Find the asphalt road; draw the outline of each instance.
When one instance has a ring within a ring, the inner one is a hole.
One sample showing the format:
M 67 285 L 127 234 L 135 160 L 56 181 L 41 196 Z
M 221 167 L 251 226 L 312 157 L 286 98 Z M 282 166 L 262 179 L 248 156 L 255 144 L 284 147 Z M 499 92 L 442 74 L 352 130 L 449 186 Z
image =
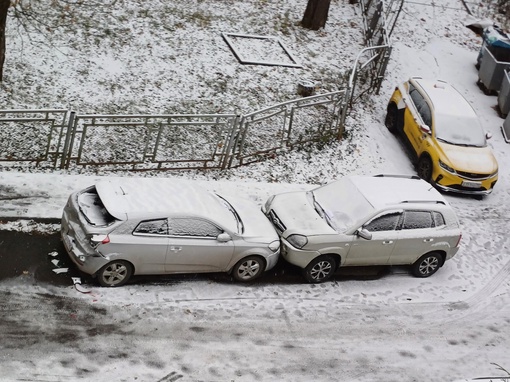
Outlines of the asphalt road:
M 29 233 L 13 231 L 0 231 L 0 269 L 0 280 L 3 280 L 14 277 L 24 277 L 32 279 L 36 282 L 44 282 L 56 285 L 70 285 L 71 281 L 70 274 L 75 274 L 77 271 L 66 256 L 64 247 L 60 240 L 59 233 L 49 234 Z M 53 271 L 59 268 L 68 268 L 68 272 L 64 273 L 57 273 Z
M 65 286 L 72 285 L 72 277 L 81 277 L 83 284 L 95 284 L 93 278 L 80 272 L 70 260 L 61 241 L 59 233 L 45 234 L 30 232 L 0 231 L 0 281 L 16 277 L 22 277 L 34 283 L 47 283 L 58 286 Z M 130 283 L 170 283 L 194 279 L 208 279 L 212 281 L 228 282 L 232 280 L 230 276 L 222 273 L 216 274 L 200 274 L 153 276 L 135 276 Z M 281 260 L 275 268 L 263 275 L 259 282 L 281 284 L 304 282 L 299 269 Z M 387 267 L 361 267 L 359 268 L 346 268 L 339 271 L 335 278 L 344 280 L 349 279 L 377 279 L 389 271 Z

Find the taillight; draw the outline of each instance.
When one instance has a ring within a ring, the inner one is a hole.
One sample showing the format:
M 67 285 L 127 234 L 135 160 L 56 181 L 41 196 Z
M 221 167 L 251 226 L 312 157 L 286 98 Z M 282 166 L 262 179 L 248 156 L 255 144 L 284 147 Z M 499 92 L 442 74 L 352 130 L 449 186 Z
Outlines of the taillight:
M 456 247 L 458 247 L 460 245 L 461 237 L 462 239 L 462 234 L 460 234 L 457 242 L 455 246 Z
M 110 242 L 109 236 L 107 235 L 93 235 L 90 240 L 91 240 L 92 245 L 94 248 L 100 244 L 106 244 Z

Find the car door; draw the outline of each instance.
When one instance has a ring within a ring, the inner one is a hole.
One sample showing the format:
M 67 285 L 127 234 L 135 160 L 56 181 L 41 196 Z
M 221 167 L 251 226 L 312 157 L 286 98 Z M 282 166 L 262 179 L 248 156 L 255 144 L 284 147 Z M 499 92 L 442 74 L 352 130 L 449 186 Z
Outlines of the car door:
M 388 263 L 398 237 L 397 227 L 398 228 L 402 213 L 401 211 L 389 211 L 375 217 L 363 225 L 363 228 L 371 233 L 371 239 L 366 239 L 356 235 L 353 239 L 344 265 L 350 266 L 373 265 L 384 265 Z
M 412 210 L 408 210 L 403 212 L 403 217 L 401 227 L 396 245 L 390 258 L 390 264 L 412 264 L 421 256 L 436 249 L 440 249 L 441 242 L 438 238 L 437 231 L 434 227 L 442 221 L 444 226 L 444 219 L 439 212 L 436 217 L 431 211 Z
M 234 252 L 234 240 L 224 241 L 217 240 L 218 235 L 225 231 L 206 219 L 190 217 L 169 218 L 169 243 L 168 252 L 166 258 L 166 272 L 207 272 L 224 271 L 227 267 L 231 260 Z
M 165 273 L 165 265 L 168 243 L 168 226 L 166 218 L 158 219 L 143 220 L 138 223 L 131 234 L 123 234 L 119 239 L 115 239 L 116 244 L 114 251 L 121 254 L 121 256 L 132 262 L 135 266 L 136 274 L 157 274 Z M 110 235 L 111 242 L 114 238 Z
M 406 107 L 404 115 L 404 134 L 418 157 L 424 150 L 424 143 L 427 143 L 430 136 L 430 131 L 432 124 L 432 114 L 431 109 L 426 100 L 416 87 L 411 84 L 409 86 L 409 96 L 406 100 Z

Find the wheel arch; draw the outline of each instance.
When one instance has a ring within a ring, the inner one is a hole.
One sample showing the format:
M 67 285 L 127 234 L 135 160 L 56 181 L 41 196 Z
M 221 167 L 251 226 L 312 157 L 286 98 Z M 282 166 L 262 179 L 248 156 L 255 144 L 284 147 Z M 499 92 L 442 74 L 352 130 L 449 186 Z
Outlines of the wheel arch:
M 308 267 L 312 261 L 314 261 L 317 259 L 327 256 L 332 257 L 335 261 L 336 264 L 335 271 L 340 267 L 342 259 L 341 255 L 337 253 L 327 252 L 326 253 L 322 253 L 318 256 L 309 261 L 309 262 L 304 268 Z
M 267 267 L 268 262 L 265 256 L 259 253 L 255 252 L 249 252 L 245 253 L 240 257 L 235 260 L 231 261 L 227 270 L 227 274 L 232 274 L 234 267 L 240 262 L 250 257 L 257 257 L 261 259 L 261 263 L 263 264 L 263 271 L 265 271 Z
M 110 258 L 108 262 L 104 264 L 91 275 L 93 278 L 97 278 L 98 274 L 98 272 L 102 269 L 107 265 L 112 263 L 116 261 L 124 262 L 128 264 L 131 268 L 132 272 L 132 275 L 136 275 L 136 267 L 134 263 L 130 260 L 125 259 L 125 258 L 120 257 L 118 258 Z
M 432 254 L 436 254 L 440 257 L 441 261 L 440 263 L 440 267 L 442 267 L 446 261 L 446 257 L 447 255 L 446 251 L 437 249 L 439 250 L 432 250 L 421 255 L 417 257 L 415 261 L 412 263 L 414 264 L 420 260 L 423 256 Z

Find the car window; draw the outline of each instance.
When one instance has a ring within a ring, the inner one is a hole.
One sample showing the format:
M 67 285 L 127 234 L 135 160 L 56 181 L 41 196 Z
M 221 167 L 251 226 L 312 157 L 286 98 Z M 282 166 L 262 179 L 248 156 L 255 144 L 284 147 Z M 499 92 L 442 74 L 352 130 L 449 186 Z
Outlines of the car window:
M 432 214 L 428 211 L 405 211 L 403 220 L 402 229 L 416 229 L 431 228 L 433 225 Z
M 446 224 L 443 216 L 440 212 L 434 211 L 432 214 L 435 228 Z
M 134 234 L 141 234 L 146 235 L 144 234 L 157 235 L 168 235 L 168 228 L 167 219 L 158 219 L 154 220 L 143 221 L 138 224 L 134 231 Z
M 378 217 L 374 219 L 367 224 L 362 227 L 372 232 L 387 231 L 396 230 L 400 219 L 401 214 L 399 211 L 394 213 L 386 214 Z
M 175 236 L 182 236 L 205 237 L 215 238 L 224 231 L 219 228 L 210 222 L 201 219 L 193 218 L 174 218 L 169 220 L 169 234 Z
M 421 93 L 412 85 L 410 85 L 410 91 L 409 93 L 415 105 L 417 110 L 421 117 L 424 124 L 430 127 L 432 126 L 432 115 L 431 110 L 425 99 Z

